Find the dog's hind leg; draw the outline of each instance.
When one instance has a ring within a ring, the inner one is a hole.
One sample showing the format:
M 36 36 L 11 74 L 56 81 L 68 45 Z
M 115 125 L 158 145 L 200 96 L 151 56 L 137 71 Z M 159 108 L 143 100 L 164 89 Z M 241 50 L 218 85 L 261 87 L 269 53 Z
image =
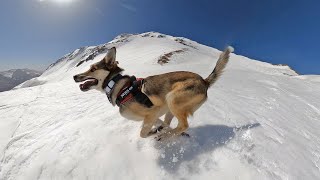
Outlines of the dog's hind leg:
M 157 124 L 156 127 L 152 128 L 152 130 L 150 132 L 151 135 L 156 134 L 158 132 L 167 131 L 172 130 L 172 128 L 166 124 L 160 119 L 158 119 L 156 123 Z M 170 111 L 169 113 L 171 114 L 169 115 L 166 114 L 165 120 L 172 122 L 171 121 L 173 118 L 174 117 Z M 186 132 L 182 132 L 181 135 L 182 136 L 190 137 L 191 136 L 187 133 Z M 159 125 L 160 123 L 160 127 Z
M 156 138 L 158 141 L 164 139 L 166 139 L 172 136 L 180 135 L 184 135 L 189 136 L 189 135 L 183 132 L 188 129 L 189 125 L 187 119 L 188 114 L 183 112 L 177 112 L 173 114 L 177 117 L 178 121 L 178 124 L 176 128 L 172 129 L 170 127 L 168 128 L 169 130 L 158 136 Z
M 206 100 L 206 94 L 204 94 L 200 93 L 196 94 L 192 91 L 185 90 L 184 86 L 181 88 L 177 87 L 177 90 L 175 90 L 168 94 L 166 98 L 168 106 L 173 116 L 174 115 L 178 120 L 178 124 L 176 128 L 167 131 L 160 135 L 156 138 L 158 140 L 168 138 L 172 136 L 183 135 L 189 136 L 186 134 L 181 134 L 189 127 L 187 119 L 188 116 L 193 114 L 196 109 L 200 107 L 202 103 Z M 171 123 L 171 117 L 170 119 L 169 123 L 170 121 Z M 185 97 L 190 97 L 188 98 Z
M 167 96 L 167 98 L 168 106 L 170 110 L 170 114 L 167 113 L 166 115 L 167 119 L 165 121 L 167 122 L 163 124 L 166 125 L 168 125 L 168 128 L 166 128 L 164 133 L 161 134 L 156 137 L 157 140 L 161 140 L 166 139 L 172 136 L 180 135 L 181 134 L 186 130 L 188 129 L 189 125 L 187 119 L 188 115 L 190 114 L 188 111 L 189 108 L 185 108 L 184 106 L 181 106 L 180 98 L 173 93 L 172 93 Z M 178 120 L 178 124 L 176 128 L 172 129 L 169 126 L 172 120 L 172 119 L 174 115 Z M 185 100 L 185 99 L 186 98 L 182 99 Z

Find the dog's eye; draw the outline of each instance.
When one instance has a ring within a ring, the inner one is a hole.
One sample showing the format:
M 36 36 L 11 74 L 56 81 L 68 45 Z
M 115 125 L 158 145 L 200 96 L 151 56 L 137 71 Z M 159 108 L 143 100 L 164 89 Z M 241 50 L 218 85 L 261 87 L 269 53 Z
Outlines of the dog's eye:
M 93 72 L 97 70 L 95 67 L 91 67 L 90 71 Z

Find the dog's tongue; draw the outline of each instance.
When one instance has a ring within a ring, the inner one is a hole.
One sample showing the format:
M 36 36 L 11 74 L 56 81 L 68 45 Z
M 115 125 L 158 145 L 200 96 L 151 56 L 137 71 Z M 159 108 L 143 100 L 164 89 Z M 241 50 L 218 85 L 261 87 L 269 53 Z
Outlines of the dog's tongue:
M 83 91 L 89 90 L 90 87 L 97 84 L 95 79 L 90 79 L 86 81 L 82 84 L 80 84 L 80 89 Z
M 83 90 L 87 89 L 85 83 L 81 84 L 79 86 L 81 90 Z

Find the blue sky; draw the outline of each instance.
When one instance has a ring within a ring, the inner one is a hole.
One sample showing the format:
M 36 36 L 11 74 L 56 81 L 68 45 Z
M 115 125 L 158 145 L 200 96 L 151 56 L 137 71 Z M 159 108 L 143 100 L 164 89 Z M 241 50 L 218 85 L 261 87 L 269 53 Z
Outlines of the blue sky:
M 149 0 L 65 0 L 72 2 L 60 3 L 64 0 L 1 0 L 0 5 L 0 70 L 25 67 L 38 69 L 44 68 L 65 54 L 81 46 L 95 45 L 105 43 L 122 33 L 140 33 L 148 31 L 155 31 L 175 36 L 183 36 L 209 46 L 221 49 L 230 44 L 235 47 L 236 53 L 260 60 L 276 64 L 287 64 L 302 74 L 320 74 L 320 38 L 319 34 L 320 30 L 320 1 L 270 0 L 261 1 L 253 0 L 163 0 L 159 1 Z

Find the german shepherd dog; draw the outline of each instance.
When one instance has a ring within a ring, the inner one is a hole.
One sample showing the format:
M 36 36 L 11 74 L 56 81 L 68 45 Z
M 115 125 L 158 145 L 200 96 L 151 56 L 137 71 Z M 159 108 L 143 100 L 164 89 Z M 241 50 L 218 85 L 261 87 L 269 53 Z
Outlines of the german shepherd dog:
M 123 117 L 133 120 L 144 121 L 140 133 L 140 135 L 143 139 L 160 131 L 155 139 L 162 140 L 179 135 L 188 135 L 184 132 L 189 128 L 187 117 L 191 115 L 206 101 L 208 88 L 212 86 L 219 78 L 228 62 L 230 54 L 234 51 L 232 47 L 228 47 L 221 54 L 212 73 L 208 77 L 204 79 L 199 75 L 195 73 L 183 71 L 172 72 L 146 77 L 143 82 L 141 89 L 141 92 L 147 96 L 153 105 L 150 108 L 133 98 L 118 106 L 120 113 Z M 114 47 L 109 49 L 104 59 L 92 65 L 88 71 L 74 76 L 75 82 L 85 82 L 79 86 L 82 91 L 86 91 L 91 89 L 95 89 L 104 93 L 105 93 L 105 83 L 124 71 L 122 68 L 118 67 L 118 63 L 116 60 L 116 48 Z M 128 76 L 127 78 L 123 78 L 114 83 L 114 88 L 109 99 L 112 105 L 115 106 L 117 97 L 125 85 L 131 80 Z M 174 116 L 178 119 L 178 125 L 174 128 L 170 128 L 170 124 Z M 165 115 L 164 122 L 158 118 Z M 156 124 L 162 123 L 160 126 L 153 128 Z

